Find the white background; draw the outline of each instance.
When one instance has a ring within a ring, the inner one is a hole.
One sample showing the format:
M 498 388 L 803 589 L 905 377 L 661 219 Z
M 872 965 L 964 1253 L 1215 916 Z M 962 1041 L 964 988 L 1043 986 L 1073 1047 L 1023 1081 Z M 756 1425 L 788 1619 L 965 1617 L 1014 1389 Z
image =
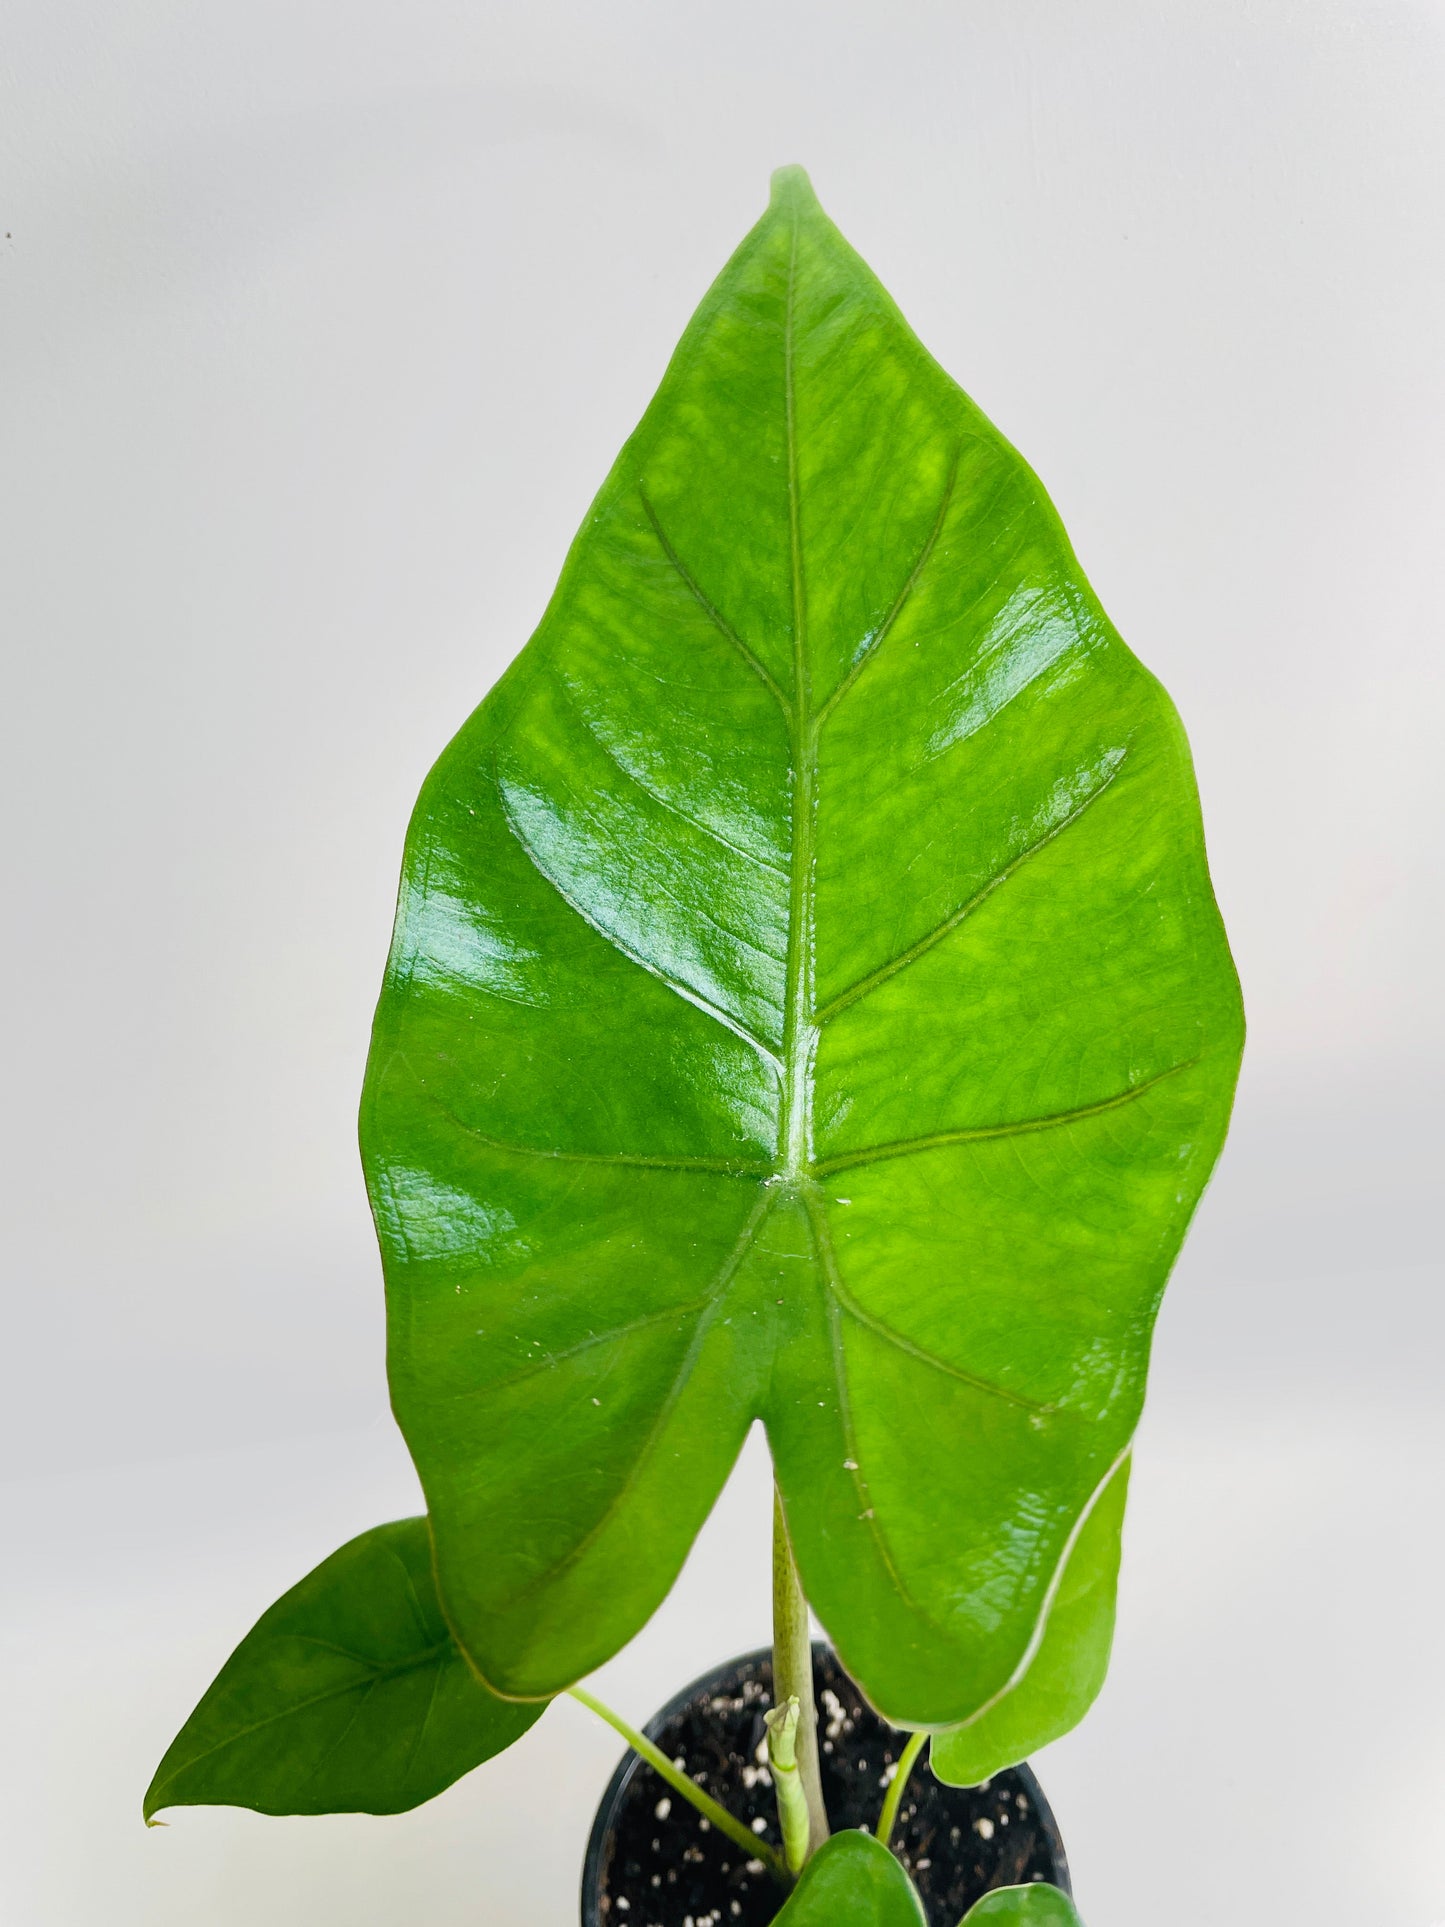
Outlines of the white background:
M 4 1736 L 0 1743 L 0 1919 L 9 1927 L 570 1927 L 585 1829 L 616 1744 L 564 1703 L 510 1754 L 409 1818 L 291 1821 L 192 1811 L 147 1834 L 138 1809 L 153 1763 L 218 1663 L 262 1607 L 344 1537 L 417 1501 L 384 1401 L 379 1276 L 354 1149 L 354 1112 L 406 815 L 427 766 L 537 620 L 572 533 L 699 296 L 764 202 L 770 168 L 796 159 L 932 349 L 1037 466 L 1114 620 L 1176 696 L 1195 743 L 1215 873 L 1253 1024 L 1235 1132 L 1167 1302 L 1139 1453 L 1113 1678 L 1089 1722 L 1042 1758 L 1090 1927 L 1428 1927 L 1445 1917 L 1445 1420 L 1441 1407 L 1441 557 L 1445 510 L 1445 10 L 1437 0 L 938 0 L 504 5 L 484 0 L 8 0 L 0 52 L 0 472 L 8 847 L 4 1259 Z M 766 1468 L 752 1449 L 677 1594 L 604 1684 L 638 1718 L 704 1666 L 765 1637 Z

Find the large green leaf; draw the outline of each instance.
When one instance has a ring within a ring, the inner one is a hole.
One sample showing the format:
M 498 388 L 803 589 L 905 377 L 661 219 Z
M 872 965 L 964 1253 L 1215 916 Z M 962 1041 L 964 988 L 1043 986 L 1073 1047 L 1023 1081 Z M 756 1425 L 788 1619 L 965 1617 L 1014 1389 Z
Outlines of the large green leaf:
M 926 1927 L 926 1918 L 915 1888 L 898 1861 L 874 1836 L 850 1829 L 832 1836 L 807 1863 L 795 1890 L 777 1916 L 777 1927 Z
M 167 1752 L 144 1798 L 145 1817 L 176 1805 L 234 1804 L 270 1814 L 395 1813 L 419 1805 L 521 1736 L 540 1716 L 544 1706 L 501 1701 L 476 1681 L 446 1627 L 432 1580 L 426 1519 L 415 1517 L 366 1531 L 327 1558 L 265 1613 L 232 1654 Z
M 1017 1683 L 967 1723 L 932 1735 L 929 1760 L 936 1777 L 952 1785 L 978 1786 L 1004 1768 L 1018 1764 L 1039 1747 L 1069 1731 L 1086 1713 L 1103 1685 L 1111 1649 L 1129 1463 L 1127 1459 L 1112 1476 L 1082 1524 L 1061 1576 L 1059 1586 L 1038 1636 L 1038 1646 Z
M 1053 1886 L 1043 1883 L 999 1889 L 986 1896 L 971 1908 L 960 1927 L 1084 1927 L 1081 1919 L 1070 1898 Z
M 510 1695 L 547 1695 L 605 1660 L 665 1595 L 754 1418 L 765 1421 L 803 1580 L 848 1669 L 895 1722 L 940 1726 L 970 1716 L 1015 1678 L 1080 1517 L 1133 1434 L 1159 1292 L 1226 1128 L 1242 1033 L 1237 987 L 1210 887 L 1187 745 L 1170 701 L 1110 628 L 1034 475 L 918 343 L 793 169 L 691 322 L 657 395 L 590 511 L 538 633 L 427 778 L 408 839 L 397 924 L 363 1100 L 363 1150 L 387 1273 L 393 1401 L 426 1488 L 447 1615 L 480 1674 Z

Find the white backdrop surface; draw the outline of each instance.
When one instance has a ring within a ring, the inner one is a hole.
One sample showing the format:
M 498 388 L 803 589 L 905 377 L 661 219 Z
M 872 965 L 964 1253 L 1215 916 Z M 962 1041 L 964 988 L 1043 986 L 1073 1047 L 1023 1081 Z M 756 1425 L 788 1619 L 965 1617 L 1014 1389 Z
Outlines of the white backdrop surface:
M 1179 701 L 1198 760 L 1216 880 L 1253 1027 L 1234 1134 L 1166 1304 L 1135 1482 L 1114 1674 L 1094 1716 L 1042 1759 L 1091 1927 L 1435 1927 L 1445 1920 L 1445 1426 L 1440 1262 L 1442 533 L 1445 522 L 1445 8 L 1436 0 L 948 0 L 861 4 L 373 0 L 9 0 L 0 52 L 0 527 L 4 540 L 7 1106 L 4 1158 L 4 1738 L 0 1754 L 0 1920 L 22 1927 L 564 1926 L 612 1739 L 560 1705 L 509 1755 L 406 1819 L 298 1822 L 189 1811 L 147 1834 L 139 1798 L 161 1748 L 234 1640 L 275 1595 L 348 1534 L 417 1502 L 384 1402 L 379 1275 L 354 1148 L 354 1110 L 407 812 L 426 767 L 535 624 L 576 526 L 705 286 L 762 206 L 772 166 L 796 159 L 932 349 L 1035 464 L 1115 622 Z M 638 1718 L 705 1665 L 766 1636 L 766 1468 L 755 1441 L 674 1598 L 605 1679 Z

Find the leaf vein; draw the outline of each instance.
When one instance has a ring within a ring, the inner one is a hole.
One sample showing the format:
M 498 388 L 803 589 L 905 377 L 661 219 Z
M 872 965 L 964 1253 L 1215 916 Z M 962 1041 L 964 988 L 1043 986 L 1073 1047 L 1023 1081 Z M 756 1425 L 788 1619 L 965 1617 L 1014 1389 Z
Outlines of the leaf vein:
M 410 1569 L 392 1545 L 383 1541 L 380 1547 L 394 1563 L 402 1575 L 418 1629 L 424 1641 L 430 1639 L 431 1631 Z
M 733 1177 L 764 1178 L 772 1173 L 773 1166 L 760 1160 L 657 1155 L 577 1150 L 554 1147 L 533 1147 L 502 1140 L 465 1121 L 445 1102 L 429 1090 L 417 1094 L 463 1133 L 502 1153 L 556 1161 L 621 1167 L 709 1173 Z
M 433 1678 L 426 1709 L 410 1748 L 400 1782 L 405 1786 L 410 1779 L 420 1753 L 437 1701 L 443 1676 L 443 1667 L 439 1665 L 434 1668 Z
M 1047 1414 L 1057 1409 L 1052 1404 L 1015 1393 L 994 1381 L 955 1365 L 908 1338 L 867 1311 L 853 1296 L 844 1283 L 830 1236 L 828 1246 L 830 1262 L 825 1264 L 824 1275 L 829 1288 L 843 1311 L 882 1340 L 925 1366 L 947 1375 L 981 1393 L 1034 1414 Z
M 713 603 L 684 562 L 668 536 L 643 485 L 638 482 L 638 495 L 653 531 L 668 561 L 708 618 L 772 695 L 785 717 L 791 719 L 792 704 L 760 659 Z
M 164 1783 L 166 1787 L 173 1787 L 179 1779 L 207 1759 L 239 1743 L 253 1734 L 306 1711 L 315 1706 L 355 1693 L 369 1694 L 375 1686 L 440 1661 L 453 1642 L 449 1637 L 425 1652 L 385 1670 L 378 1670 L 370 1680 L 353 1680 L 295 1702 L 232 1731 L 210 1746 L 188 1757 L 173 1770 Z M 156 1811 L 170 1803 L 161 1798 L 151 1810 Z
M 1200 1060 L 1192 1058 L 1173 1065 L 1106 1098 L 1065 1111 L 990 1125 L 947 1130 L 909 1139 L 892 1141 L 820 1160 L 814 1165 L 814 1175 L 822 1177 L 859 1166 L 919 1154 L 927 1150 L 959 1144 L 1009 1138 L 1063 1127 L 1122 1108 L 1166 1080 L 1190 1068 Z
M 490 1380 L 486 1384 L 461 1391 L 456 1396 L 458 1404 L 480 1397 L 487 1397 L 554 1369 L 559 1365 L 598 1346 L 613 1342 L 652 1325 L 674 1318 L 683 1318 L 706 1307 L 712 1298 L 710 1293 L 697 1299 L 642 1315 L 620 1326 L 594 1333 L 558 1352 L 551 1352 L 498 1379 Z
M 878 1523 L 861 1460 L 861 1451 L 854 1426 L 845 1355 L 839 1318 L 841 1303 L 837 1263 L 825 1212 L 811 1187 L 802 1193 L 811 1233 L 827 1289 L 827 1311 L 832 1369 L 851 1480 L 858 1498 L 863 1502 L 860 1517 L 900 1598 L 923 1622 L 938 1627 L 938 1621 L 926 1612 L 903 1578 L 886 1537 Z
M 933 524 L 911 570 L 879 628 L 817 712 L 813 722 L 814 734 L 820 734 L 832 712 L 847 694 L 881 647 L 910 598 L 932 554 L 943 527 L 955 490 L 962 446 L 961 442 L 955 446 L 945 486 Z
M 516 818 L 505 783 L 498 776 L 497 787 L 505 821 L 512 836 L 537 873 L 574 913 L 621 955 L 656 979 L 684 1001 L 701 1011 L 752 1048 L 780 1074 L 782 1066 L 777 1054 L 759 1037 L 730 1013 L 623 942 L 619 935 L 601 922 L 549 872 L 533 849 Z
M 625 764 L 571 695 L 570 688 L 567 692 L 571 707 L 585 733 L 595 743 L 600 754 L 624 779 L 657 807 L 746 863 L 758 865 L 784 877 L 788 875 L 787 869 L 770 858 L 736 843 L 647 784 Z M 714 922 L 714 926 L 736 941 L 748 941 Z M 757 946 L 746 944 L 760 954 L 768 955 Z
M 653 1453 L 687 1385 L 714 1315 L 724 1300 L 730 1284 L 773 1206 L 775 1191 L 763 1189 L 733 1247 L 716 1276 L 705 1301 L 697 1328 L 654 1420 L 623 1481 L 593 1525 L 556 1563 L 537 1575 L 504 1603 L 511 1612 L 540 1590 L 555 1584 L 563 1574 L 577 1565 L 615 1517 Z
M 841 992 L 819 1011 L 816 1020 L 820 1027 L 921 958 L 969 916 L 1022 867 L 1078 822 L 1114 781 L 1123 763 L 1122 756 L 1110 769 L 1107 775 L 1073 810 L 987 880 L 982 887 L 921 938 L 881 966 Z

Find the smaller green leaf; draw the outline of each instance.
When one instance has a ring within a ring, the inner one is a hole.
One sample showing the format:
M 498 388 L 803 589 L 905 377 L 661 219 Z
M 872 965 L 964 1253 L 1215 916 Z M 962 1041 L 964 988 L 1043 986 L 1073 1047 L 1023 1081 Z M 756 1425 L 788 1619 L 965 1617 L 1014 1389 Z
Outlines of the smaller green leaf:
M 930 1763 L 937 1778 L 954 1786 L 977 1786 L 1073 1728 L 1095 1700 L 1106 1676 L 1113 1636 L 1122 1529 L 1130 1466 L 1127 1457 L 1108 1481 L 1085 1520 L 1068 1560 L 1035 1656 L 1018 1683 L 972 1721 L 940 1731 L 931 1740 Z
M 960 1927 L 1083 1927 L 1083 1922 L 1069 1897 L 1051 1885 L 1038 1883 L 998 1889 L 987 1895 L 969 1911 Z
M 375 1527 L 338 1549 L 270 1608 L 232 1654 L 165 1755 L 145 1796 L 144 1818 L 175 1805 L 233 1804 L 270 1814 L 395 1813 L 418 1806 L 515 1741 L 539 1718 L 547 1703 L 502 1701 L 475 1680 L 446 1626 L 437 1600 L 425 1517 Z
M 777 1917 L 776 1927 L 926 1927 L 926 1918 L 915 1888 L 897 1859 L 873 1836 L 854 1830 L 837 1833 L 810 1859 L 793 1893 Z

